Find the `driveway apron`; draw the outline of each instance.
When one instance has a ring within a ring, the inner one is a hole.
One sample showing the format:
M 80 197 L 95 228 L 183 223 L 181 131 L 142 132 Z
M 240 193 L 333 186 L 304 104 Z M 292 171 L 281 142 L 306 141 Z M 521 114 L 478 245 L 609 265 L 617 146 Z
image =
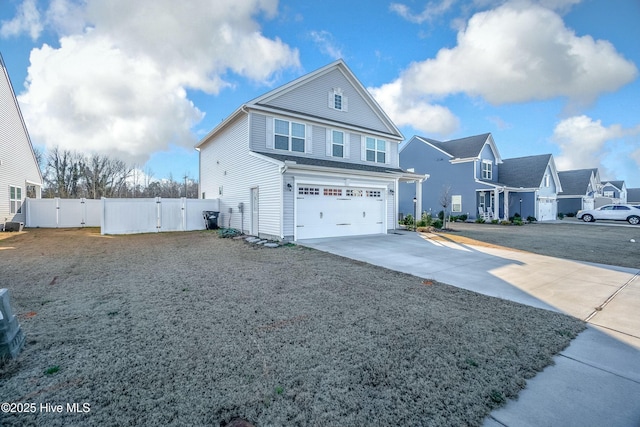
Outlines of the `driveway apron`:
M 589 327 L 554 359 L 555 364 L 548 367 L 531 380 L 516 400 L 493 412 L 485 421 L 485 426 L 636 426 L 640 426 L 640 318 L 640 270 L 566 260 L 495 246 L 456 241 L 440 235 L 399 232 L 392 234 L 302 240 L 299 244 L 327 252 L 492 296 L 540 308 L 562 312 L 586 321 Z

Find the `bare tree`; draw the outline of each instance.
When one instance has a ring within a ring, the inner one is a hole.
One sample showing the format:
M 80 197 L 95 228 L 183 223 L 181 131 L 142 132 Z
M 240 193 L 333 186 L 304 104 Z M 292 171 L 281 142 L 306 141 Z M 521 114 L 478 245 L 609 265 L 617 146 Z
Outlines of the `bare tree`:
M 444 185 L 441 192 L 439 201 L 441 207 L 442 205 L 444 214 L 443 217 L 443 229 L 447 229 L 447 220 L 448 216 L 447 213 L 447 209 L 450 205 L 451 201 L 451 185 Z
M 73 198 L 82 196 L 81 182 L 85 159 L 81 154 L 67 150 L 62 150 L 58 147 L 54 147 L 47 155 L 47 172 L 45 175 L 45 181 L 47 185 L 46 195 L 49 197 Z
M 85 187 L 89 198 L 98 199 L 102 197 L 120 197 L 127 194 L 127 178 L 130 176 L 131 170 L 123 161 L 111 158 L 101 155 L 93 155 L 86 161 L 83 175 Z

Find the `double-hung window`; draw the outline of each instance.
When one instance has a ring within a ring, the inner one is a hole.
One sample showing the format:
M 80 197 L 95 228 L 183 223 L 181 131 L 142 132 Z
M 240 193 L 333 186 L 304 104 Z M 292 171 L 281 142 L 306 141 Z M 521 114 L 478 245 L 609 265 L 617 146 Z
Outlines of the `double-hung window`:
M 386 141 L 370 137 L 366 137 L 365 146 L 366 151 L 366 155 L 365 160 L 378 163 L 385 163 L 386 159 Z
M 345 150 L 344 149 L 344 132 L 333 130 L 331 132 L 331 137 L 332 157 L 344 157 Z
M 10 186 L 9 191 L 10 189 L 10 213 L 13 214 L 21 213 L 22 197 L 22 188 L 15 186 Z
M 452 212 L 462 212 L 462 196 L 460 195 L 453 195 L 451 200 Z
M 493 179 L 492 178 L 492 163 L 489 161 L 483 161 L 482 164 L 482 179 L 489 180 Z
M 304 124 L 277 119 L 275 119 L 274 134 L 274 146 L 276 149 L 300 152 L 305 152 L 306 128 Z

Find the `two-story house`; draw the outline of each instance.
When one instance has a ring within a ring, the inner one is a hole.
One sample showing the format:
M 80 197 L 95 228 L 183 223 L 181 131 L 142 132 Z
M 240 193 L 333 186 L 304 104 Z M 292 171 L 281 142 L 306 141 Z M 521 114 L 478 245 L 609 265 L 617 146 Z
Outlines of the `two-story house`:
M 25 222 L 25 216 L 24 201 L 26 197 L 40 198 L 43 179 L 34 153 L 32 144 L 4 62 L 0 54 L 0 231 L 6 222 Z
M 595 199 L 600 195 L 599 192 L 601 186 L 600 181 L 599 172 L 596 167 L 591 169 L 584 169 L 563 171 L 559 171 L 558 174 L 562 187 L 562 192 L 558 194 L 558 212 L 564 214 L 574 214 L 581 210 L 593 209 L 595 206 Z
M 627 190 L 625 182 L 621 180 L 617 180 L 613 181 L 607 181 L 602 183 L 602 192 L 603 202 L 613 203 L 618 204 L 623 204 L 627 203 Z
M 442 210 L 446 198 L 447 212 L 457 216 L 465 214 L 471 219 L 508 219 L 517 213 L 525 219 L 530 216 L 542 221 L 555 219 L 557 214 L 556 194 L 561 188 L 553 158 L 550 154 L 502 160 L 491 133 L 487 133 L 443 142 L 414 135 L 400 150 L 400 167 L 406 169 L 411 169 L 418 173 L 429 173 L 429 179 L 423 182 L 421 211 L 435 215 Z M 414 213 L 413 199 L 416 193 L 412 187 L 401 183 L 399 207 L 402 213 Z
M 341 59 L 243 104 L 196 145 L 200 158 L 200 190 L 202 198 L 218 198 L 220 205 L 219 224 L 262 237 L 289 240 L 351 235 L 384 233 L 396 228 L 398 207 L 397 202 L 398 186 L 401 181 L 423 182 L 425 175 L 404 172 L 399 166 L 398 147 L 404 136 Z

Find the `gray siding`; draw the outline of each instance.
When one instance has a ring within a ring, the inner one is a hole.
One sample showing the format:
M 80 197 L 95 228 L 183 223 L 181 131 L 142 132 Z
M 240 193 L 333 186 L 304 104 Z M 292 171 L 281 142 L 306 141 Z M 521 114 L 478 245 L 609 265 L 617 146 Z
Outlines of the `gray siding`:
M 374 136 L 366 133 L 356 133 L 338 125 L 331 127 L 314 123 L 310 120 L 291 119 L 284 115 L 276 117 L 285 120 L 292 120 L 303 123 L 307 126 L 307 144 L 311 144 L 311 151 L 306 153 L 284 151 L 273 148 L 273 136 L 269 130 L 272 126 L 267 126 L 267 121 L 272 121 L 275 117 L 251 112 L 251 129 L 250 144 L 251 150 L 261 152 L 286 153 L 292 155 L 347 162 L 352 163 L 382 166 L 381 163 L 362 161 L 362 145 L 365 141 L 365 136 Z M 345 133 L 345 139 L 348 139 L 348 157 L 340 158 L 327 155 L 327 130 L 337 130 Z M 398 143 L 387 139 L 386 166 L 398 168 Z
M 219 223 L 225 227 L 241 229 L 248 233 L 251 229 L 251 188 L 259 187 L 259 234 L 281 238 L 282 186 L 282 179 L 277 165 L 249 154 L 248 143 L 248 117 L 243 115 L 224 130 L 218 133 L 215 139 L 202 146 L 200 151 L 201 177 L 201 192 L 205 193 L 206 198 L 219 198 L 221 216 Z M 244 214 L 239 213 L 238 203 L 244 203 Z M 222 186 L 222 195 L 218 194 Z
M 372 110 L 365 100 L 355 89 L 350 82 L 340 70 L 334 69 L 327 73 L 311 80 L 301 86 L 281 95 L 266 104 L 270 106 L 294 111 L 339 122 L 352 124 L 362 127 L 387 133 L 391 131 L 385 124 Z M 343 95 L 348 99 L 348 111 L 338 111 L 328 107 L 328 93 L 335 88 L 339 88 L 343 91 Z
M 429 174 L 430 178 L 422 184 L 422 202 L 421 212 L 431 212 L 434 216 L 443 209 L 440 203 L 440 199 L 445 187 L 450 186 L 450 195 L 462 195 L 462 214 L 468 214 L 471 219 L 477 217 L 476 189 L 484 189 L 488 191 L 492 187 L 476 183 L 474 179 L 474 162 L 456 163 L 450 163 L 448 158 L 445 154 L 416 139 L 412 139 L 400 154 L 400 165 L 402 169 L 414 168 L 416 173 Z M 399 211 L 405 215 L 414 213 L 413 199 L 415 195 L 415 183 L 399 183 Z M 450 206 L 446 209 L 450 211 Z
M 0 60 L 0 225 L 7 221 L 25 222 L 25 211 L 24 200 L 27 195 L 27 181 L 42 185 L 41 178 L 28 136 L 4 65 Z M 21 188 L 22 204 L 22 210 L 20 214 L 10 214 L 10 186 Z

